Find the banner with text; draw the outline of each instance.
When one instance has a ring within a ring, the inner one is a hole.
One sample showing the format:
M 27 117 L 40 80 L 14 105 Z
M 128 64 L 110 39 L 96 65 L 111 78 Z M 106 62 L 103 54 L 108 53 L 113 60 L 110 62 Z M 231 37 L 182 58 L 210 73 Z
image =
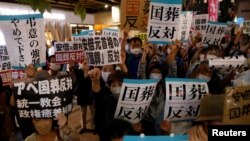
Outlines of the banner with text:
M 176 1 L 170 0 L 152 0 L 150 3 L 149 19 L 148 24 L 147 34 L 148 36 L 148 41 L 157 44 L 161 44 L 172 43 L 173 40 L 177 39 L 179 30 L 180 18 L 182 6 L 182 0 L 174 0 Z
M 208 0 L 208 9 L 209 21 L 218 22 L 218 17 L 219 5 L 219 1 L 217 0 Z
M 179 30 L 178 35 L 178 39 L 182 41 L 183 42 L 189 41 L 188 40 L 189 38 L 192 21 L 193 16 L 193 12 L 191 11 L 182 11 L 180 19 Z
M 148 23 L 149 6 L 150 0 L 122 0 L 121 3 L 121 29 L 126 28 L 126 29 L 141 30 L 146 30 Z
M 96 35 L 96 36 L 83 37 L 82 40 L 82 45 L 87 57 L 88 57 L 88 61 L 90 66 L 99 66 L 116 64 L 120 64 L 121 62 L 121 49 L 119 41 L 119 37 L 114 37 L 100 36 Z
M 154 79 L 146 80 L 138 80 L 124 79 L 121 91 L 116 109 L 115 116 L 117 118 L 121 118 L 125 120 L 129 121 L 132 123 L 139 123 L 143 117 L 147 110 L 150 104 L 155 91 L 158 80 Z
M 203 43 L 205 43 L 211 45 L 220 45 L 223 37 L 225 36 L 226 29 L 227 27 L 227 23 L 222 23 L 210 22 L 209 20 L 207 27 L 207 28 L 204 34 L 203 35 Z
M 55 53 L 56 63 L 59 64 L 66 64 L 72 62 L 82 62 L 84 60 L 85 56 L 85 54 L 83 48 L 82 42 L 78 41 L 69 41 L 65 42 L 55 42 Z
M 45 27 L 43 17 L 41 14 L 32 14 L 28 15 L 18 15 L 4 16 L 0 16 L 0 23 L 1 21 L 0 27 L 4 34 L 6 44 L 10 58 L 12 67 L 15 69 L 25 68 L 25 66 L 30 64 L 34 64 L 34 66 L 44 66 L 46 62 L 46 57 L 45 34 Z
M 18 116 L 21 118 L 30 118 L 34 119 L 43 118 L 55 118 L 57 114 L 57 113 L 61 113 L 66 114 L 70 113 L 72 109 L 72 98 L 73 100 L 72 89 L 73 84 L 72 82 L 72 78 L 68 76 L 62 76 L 58 77 L 53 77 L 50 79 L 37 81 L 32 79 L 25 79 L 19 80 L 15 82 L 13 87 L 14 97 L 16 102 L 16 106 L 18 110 Z
M 250 124 L 250 85 L 246 85 L 248 86 L 235 87 L 231 87 L 226 89 L 226 95 L 224 109 L 223 122 L 224 124 L 235 125 L 240 125 Z
M 166 119 L 170 121 L 177 121 L 192 120 L 196 119 L 199 114 L 200 108 L 200 102 L 203 96 L 204 96 L 209 93 L 208 87 L 206 82 L 205 80 L 193 79 L 185 79 L 171 78 L 167 78 L 165 79 L 166 87 L 166 99 L 165 106 L 164 119 Z

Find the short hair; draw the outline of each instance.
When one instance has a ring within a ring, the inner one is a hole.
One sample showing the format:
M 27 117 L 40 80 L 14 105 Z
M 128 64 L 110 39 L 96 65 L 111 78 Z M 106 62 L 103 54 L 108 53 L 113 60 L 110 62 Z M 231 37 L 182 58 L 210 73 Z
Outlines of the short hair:
M 142 40 L 138 37 L 133 37 L 132 39 L 131 37 L 131 42 L 134 41 L 134 42 L 139 41 L 142 45 Z

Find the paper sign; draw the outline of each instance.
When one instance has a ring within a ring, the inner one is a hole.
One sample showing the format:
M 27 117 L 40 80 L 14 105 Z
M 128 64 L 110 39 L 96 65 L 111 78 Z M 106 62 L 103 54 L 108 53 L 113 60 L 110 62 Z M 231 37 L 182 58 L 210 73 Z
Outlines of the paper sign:
M 84 30 L 83 32 L 82 30 L 80 34 L 73 34 L 73 40 L 76 41 L 81 41 L 82 37 L 94 36 L 95 35 L 95 31 L 93 30 Z
M 214 59 L 210 59 L 208 60 L 209 62 L 209 67 L 218 68 L 216 69 L 223 68 L 237 68 L 242 66 L 245 62 L 246 58 L 243 56 L 231 56 L 233 57 L 218 58 Z
M 184 42 L 188 41 L 189 37 L 189 34 L 192 22 L 193 12 L 191 11 L 182 11 L 180 19 L 179 30 L 178 35 L 178 39 L 182 41 L 183 42 Z
M 56 63 L 59 64 L 66 64 L 72 62 L 82 62 L 84 60 L 85 56 L 85 54 L 83 48 L 82 42 L 78 41 L 70 41 L 66 42 L 55 42 L 55 53 Z
M 113 29 L 106 28 L 102 29 L 102 36 L 111 37 L 109 36 L 115 37 L 119 37 L 119 30 L 117 29 Z
M 115 116 L 115 118 L 121 118 L 125 120 L 129 121 L 132 123 L 139 123 L 141 119 L 142 119 L 148 108 L 150 104 L 155 91 L 158 80 L 153 79 L 149 80 L 138 80 L 124 79 L 121 91 L 116 109 Z
M 194 35 L 196 33 L 199 32 L 202 34 L 205 34 L 207 28 L 208 20 L 208 14 L 200 14 L 198 15 L 193 15 L 192 25 L 191 30 Z
M 144 137 L 138 136 L 127 136 L 125 135 L 123 140 L 126 141 L 188 141 L 189 139 L 188 135 L 182 135 L 166 136 L 142 136 Z
M 246 34 L 250 35 L 250 20 L 246 21 L 243 22 L 243 28 L 244 26 L 243 30 L 243 33 Z
M 15 101 L 16 101 L 16 105 L 18 112 L 18 116 L 21 118 L 30 118 L 34 119 L 43 118 L 55 118 L 57 114 L 57 113 L 61 113 L 66 114 L 70 113 L 72 109 L 72 100 L 73 96 L 72 93 L 72 89 L 73 85 L 71 77 L 67 76 L 59 76 L 61 77 L 56 77 L 46 80 L 34 81 L 36 80 L 30 79 L 24 79 L 14 83 L 13 89 Z
M 208 0 L 208 11 L 209 15 L 208 13 L 209 17 L 209 21 L 217 22 L 218 21 L 218 17 L 219 5 L 219 1 L 217 0 Z
M 119 42 L 119 38 L 117 37 L 111 37 L 99 36 L 98 35 L 91 37 L 92 36 L 82 38 L 82 44 L 88 58 L 89 65 L 92 66 L 101 66 L 106 65 L 119 64 L 121 61 L 121 48 Z
M 138 30 L 146 30 L 148 20 L 149 6 L 150 0 L 122 0 L 121 3 L 121 29 L 125 28 L 128 29 L 133 30 L 131 29 Z
M 220 45 L 223 37 L 225 36 L 225 32 L 227 27 L 227 24 L 226 23 L 222 23 L 208 22 L 208 25 L 206 31 L 203 36 L 203 43 L 205 43 L 211 45 Z
M 148 41 L 153 43 L 160 44 L 172 43 L 173 40 L 177 39 L 179 30 L 180 18 L 182 6 L 182 0 L 174 0 L 176 1 L 170 0 L 153 0 L 150 2 L 150 6 L 149 19 L 147 33 L 148 37 Z
M 166 119 L 170 121 L 177 121 L 192 120 L 196 119 L 199 114 L 200 106 L 200 102 L 203 96 L 204 96 L 209 92 L 207 84 L 205 80 L 193 79 L 186 79 L 170 78 L 166 78 L 165 82 L 166 84 L 166 99 L 165 106 L 164 119 Z
M 223 123 L 232 125 L 233 124 L 237 125 L 244 124 L 250 124 L 250 85 L 246 85 L 248 86 L 233 87 L 227 88 L 226 91 L 226 95 L 224 108 Z
M 45 27 L 43 17 L 41 14 L 34 14 L 32 15 L 18 15 L 4 16 L 0 16 L 0 23 L 1 21 L 0 27 L 4 34 L 6 44 L 11 61 L 11 66 L 15 69 L 25 68 L 26 65 L 32 64 L 35 66 L 44 66 L 46 62 L 46 57 L 45 34 Z

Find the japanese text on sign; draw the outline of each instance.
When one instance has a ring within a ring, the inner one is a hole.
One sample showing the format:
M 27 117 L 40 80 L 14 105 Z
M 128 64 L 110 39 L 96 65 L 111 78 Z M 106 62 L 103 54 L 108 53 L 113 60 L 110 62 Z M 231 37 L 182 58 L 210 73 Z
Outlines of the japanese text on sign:
M 79 42 L 74 41 L 71 41 L 67 42 L 56 42 L 55 45 L 55 53 L 56 63 L 60 64 L 74 62 L 80 62 L 85 58 L 85 54 L 83 50 L 83 46 L 81 42 L 77 41 Z
M 216 45 L 220 45 L 221 42 L 223 37 L 225 36 L 225 32 L 227 27 L 227 24 L 225 23 L 220 23 L 208 22 L 207 28 L 206 31 L 203 36 L 203 43 L 209 44 L 210 45 L 214 44 Z
M 218 58 L 214 59 L 210 59 L 208 60 L 209 62 L 209 66 L 217 69 L 225 68 L 229 69 L 242 67 L 241 66 L 245 63 L 245 59 L 246 60 L 244 56 L 231 56 L 233 57 Z
M 224 110 L 223 123 L 228 124 L 238 124 L 236 125 L 243 124 L 249 124 L 250 118 L 250 89 L 249 85 L 245 86 L 231 88 L 227 88 L 226 91 L 226 96 Z
M 40 14 L 35 14 L 33 15 L 24 15 L 4 16 L 0 16 L 1 26 L 1 28 L 4 34 L 10 57 L 13 68 L 24 68 L 26 64 L 27 65 L 32 63 L 36 66 L 41 66 L 45 65 L 46 60 L 46 56 L 45 39 L 44 32 L 45 34 L 45 28 L 42 15 Z
M 121 93 L 119 97 L 119 100 L 116 108 L 115 117 L 122 118 L 129 121 L 133 123 L 137 123 L 142 119 L 148 108 L 154 94 L 156 88 L 157 82 L 157 80 L 131 80 L 125 79 L 122 86 Z
M 191 26 L 193 14 L 193 12 L 189 11 L 183 11 L 180 18 L 179 30 L 178 35 L 178 39 L 182 41 L 187 41 L 189 37 L 189 34 Z
M 118 37 L 112 37 L 98 36 L 94 36 L 92 37 L 88 37 L 82 38 L 82 43 L 84 51 L 85 51 L 89 61 L 89 65 L 96 66 L 101 66 L 111 64 L 119 64 L 121 61 L 121 51 Z
M 177 36 L 179 29 L 179 24 L 181 12 L 182 3 L 176 4 L 161 3 L 151 2 L 150 5 L 149 21 L 148 30 L 148 40 L 151 42 L 171 43 L 172 41 L 173 40 L 177 38 Z
M 56 117 L 57 113 L 61 113 L 68 114 L 72 109 L 72 97 L 71 93 L 72 87 L 72 81 L 71 77 L 65 76 L 58 78 L 53 78 L 49 80 L 44 80 L 36 81 L 34 80 L 26 83 L 24 82 L 20 82 L 14 83 L 14 89 L 15 99 L 18 111 L 19 117 L 22 118 L 49 118 Z
M 192 120 L 198 116 L 200 108 L 200 99 L 208 93 L 208 87 L 206 82 L 201 80 L 191 79 L 176 79 L 166 78 L 166 96 L 167 94 L 165 105 L 164 119 L 168 119 L 170 121 Z

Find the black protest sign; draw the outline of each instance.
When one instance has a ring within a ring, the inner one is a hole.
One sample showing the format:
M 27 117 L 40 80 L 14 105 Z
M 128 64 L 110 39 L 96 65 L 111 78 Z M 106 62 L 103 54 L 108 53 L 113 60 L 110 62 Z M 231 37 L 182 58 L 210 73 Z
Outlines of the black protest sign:
M 13 90 L 16 103 L 16 106 L 18 110 L 18 116 L 21 118 L 52 118 L 56 117 L 57 113 L 61 113 L 66 114 L 70 113 L 72 109 L 72 98 L 73 100 L 72 89 L 73 85 L 72 78 L 69 76 L 59 76 L 57 77 L 49 78 L 45 80 L 39 80 L 39 81 L 32 79 L 27 79 L 20 81 L 14 83 Z

